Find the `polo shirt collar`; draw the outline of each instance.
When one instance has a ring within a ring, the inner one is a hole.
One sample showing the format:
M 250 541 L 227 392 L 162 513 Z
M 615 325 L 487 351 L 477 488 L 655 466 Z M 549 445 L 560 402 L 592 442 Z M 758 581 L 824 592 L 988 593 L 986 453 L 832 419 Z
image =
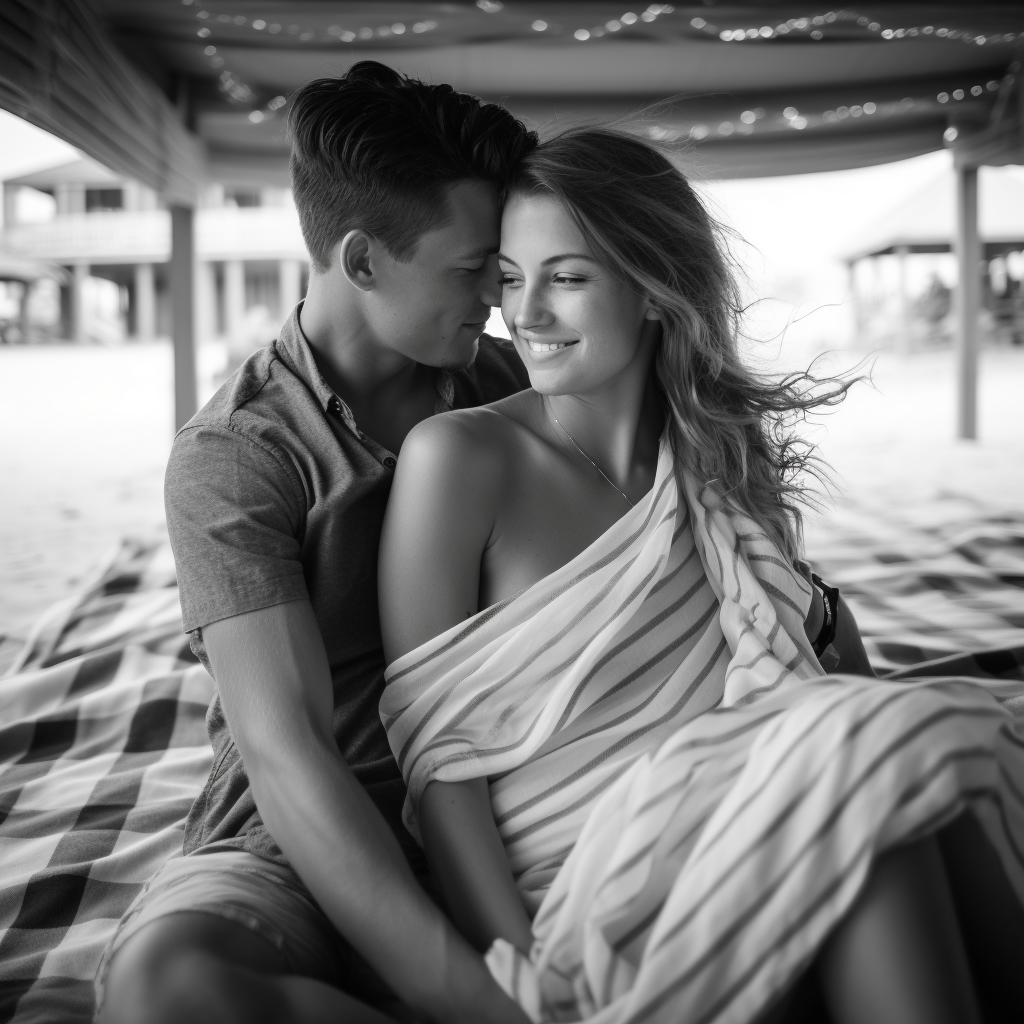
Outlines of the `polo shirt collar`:
M 301 301 L 293 310 L 280 330 L 276 344 L 278 355 L 288 367 L 316 396 L 325 413 L 339 415 L 349 428 L 358 435 L 359 431 L 350 408 L 329 386 L 318 369 L 310 345 L 301 328 L 299 316 L 303 304 Z M 454 407 L 455 395 L 454 375 L 446 369 L 438 368 L 433 375 L 436 395 L 435 413 L 450 411 Z

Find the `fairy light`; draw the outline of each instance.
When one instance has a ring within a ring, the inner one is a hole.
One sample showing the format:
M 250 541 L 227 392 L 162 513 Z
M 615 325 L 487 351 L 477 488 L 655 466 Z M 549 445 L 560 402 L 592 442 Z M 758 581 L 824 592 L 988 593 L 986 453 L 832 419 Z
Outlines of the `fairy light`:
M 984 45 L 1015 42 L 1024 38 L 1024 32 L 1012 32 L 975 35 L 965 30 L 932 25 L 901 27 L 885 27 L 879 22 L 855 12 L 840 10 L 810 17 L 792 18 L 782 23 L 728 28 L 721 28 L 700 17 L 691 19 L 690 24 L 694 29 L 719 38 L 722 42 L 746 42 L 779 38 L 794 34 L 817 41 L 824 40 L 828 26 L 842 23 L 846 26 L 855 26 L 886 41 L 920 37 L 931 37 L 962 42 L 973 45 Z
M 877 119 L 939 110 L 942 104 L 954 104 L 976 100 L 1000 88 L 1001 82 L 989 79 L 984 85 L 979 83 L 938 93 L 935 97 L 904 97 L 896 100 L 875 102 L 871 100 L 820 111 L 802 111 L 791 104 L 773 113 L 759 107 L 707 123 L 696 123 L 686 128 L 673 128 L 654 126 L 648 129 L 649 136 L 656 141 L 701 143 L 709 139 L 725 139 L 735 135 L 749 136 L 755 132 L 803 131 L 824 128 L 849 120 Z M 948 145 L 957 139 L 957 128 L 949 127 L 943 137 Z M 1010 84 L 1014 81 L 1014 69 L 1002 80 Z

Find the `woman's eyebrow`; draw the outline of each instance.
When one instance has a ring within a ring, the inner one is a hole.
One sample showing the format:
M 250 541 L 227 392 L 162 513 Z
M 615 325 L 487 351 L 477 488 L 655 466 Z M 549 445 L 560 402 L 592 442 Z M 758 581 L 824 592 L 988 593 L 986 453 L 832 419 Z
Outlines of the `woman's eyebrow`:
M 570 252 L 557 255 L 548 258 L 542 261 L 542 266 L 545 266 L 569 259 L 581 259 L 592 263 L 597 264 L 597 260 L 587 254 Z
M 599 265 L 598 261 L 591 256 L 581 253 L 563 253 L 548 258 L 542 261 L 542 266 L 550 265 L 568 259 L 581 259 Z M 498 259 L 518 267 L 519 265 L 513 260 L 502 253 L 498 253 Z

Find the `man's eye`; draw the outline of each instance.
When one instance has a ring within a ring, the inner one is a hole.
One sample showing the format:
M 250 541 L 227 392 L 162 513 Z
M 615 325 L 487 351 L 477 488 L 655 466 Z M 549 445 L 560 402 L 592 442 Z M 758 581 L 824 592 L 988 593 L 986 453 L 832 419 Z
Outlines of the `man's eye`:
M 478 273 L 483 270 L 486 265 L 486 262 L 476 267 L 467 267 L 457 268 L 458 272 L 469 275 Z

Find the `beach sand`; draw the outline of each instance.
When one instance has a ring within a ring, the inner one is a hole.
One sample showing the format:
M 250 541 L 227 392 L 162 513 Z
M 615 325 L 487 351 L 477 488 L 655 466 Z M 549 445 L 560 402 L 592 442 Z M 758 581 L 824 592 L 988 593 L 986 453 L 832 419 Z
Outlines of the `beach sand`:
M 171 351 L 166 343 L 117 347 L 0 347 L 0 635 L 0 669 L 41 612 L 82 585 L 123 536 L 149 537 L 163 528 L 162 475 L 172 437 Z M 808 521 L 807 539 L 810 556 L 827 545 L 831 525 L 869 515 L 924 522 L 981 511 L 1024 510 L 1024 349 L 999 349 L 983 353 L 980 378 L 978 442 L 955 442 L 953 354 L 947 351 L 904 356 L 881 354 L 875 362 L 874 385 L 859 385 L 844 404 L 811 431 L 841 486 L 829 511 Z M 846 352 L 833 358 L 833 367 L 848 367 L 853 360 Z

